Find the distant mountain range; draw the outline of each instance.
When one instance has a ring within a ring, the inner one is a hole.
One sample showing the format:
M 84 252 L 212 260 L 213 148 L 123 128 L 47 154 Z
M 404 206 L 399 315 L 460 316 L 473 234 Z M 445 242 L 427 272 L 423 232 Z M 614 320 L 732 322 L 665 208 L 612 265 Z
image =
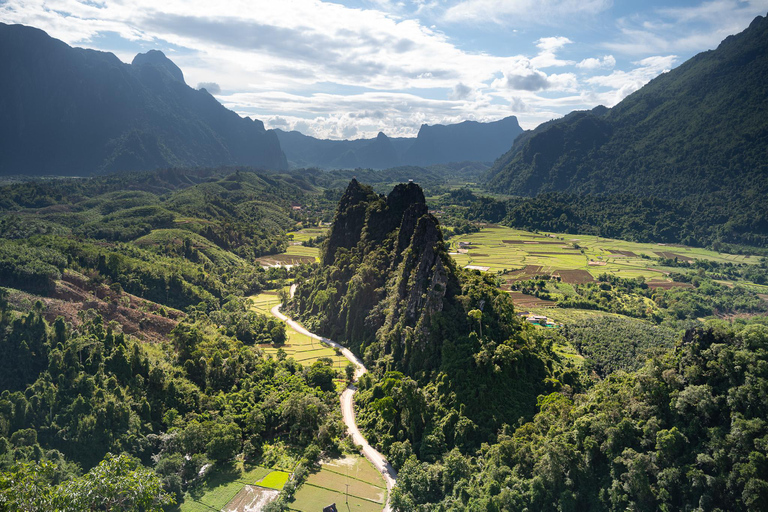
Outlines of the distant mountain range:
M 71 47 L 33 27 L 0 24 L 0 175 L 18 174 L 33 175 L 82 175 L 121 170 L 148 170 L 161 167 L 239 165 L 278 170 L 287 168 L 287 162 L 275 133 L 265 129 L 261 121 L 243 118 L 223 106 L 205 90 L 196 90 L 186 85 L 182 71 L 160 51 L 138 54 L 130 65 L 123 63 L 114 54 Z
M 768 189 L 768 18 L 758 16 L 745 31 L 725 39 L 716 50 L 701 53 L 669 72 L 662 74 L 612 108 L 598 107 L 590 111 L 576 112 L 520 135 L 510 150 L 495 163 L 486 176 L 489 187 L 495 191 L 519 195 L 534 195 L 544 192 L 566 192 L 578 194 L 628 194 L 674 199 L 720 193 L 728 200 L 740 197 L 751 203 L 765 206 Z
M 276 130 L 281 145 L 292 167 L 315 167 L 327 169 L 362 168 L 382 169 L 408 165 L 424 166 L 465 161 L 491 162 L 508 150 L 518 135 L 523 132 L 514 115 L 495 122 L 484 123 L 469 121 L 451 125 L 422 125 L 416 138 L 391 138 L 382 133 L 373 139 L 342 140 L 323 140 L 307 136 L 295 131 L 288 132 Z

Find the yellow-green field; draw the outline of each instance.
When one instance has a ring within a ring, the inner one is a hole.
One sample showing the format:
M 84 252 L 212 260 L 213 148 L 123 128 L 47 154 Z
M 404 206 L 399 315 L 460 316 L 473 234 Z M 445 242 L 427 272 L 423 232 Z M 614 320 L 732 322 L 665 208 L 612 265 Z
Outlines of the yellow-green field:
M 205 479 L 201 486 L 192 493 L 185 493 L 184 498 L 177 508 L 181 512 L 209 512 L 213 510 L 221 510 L 247 485 L 257 485 L 258 481 L 270 476 L 273 470 L 258 466 L 246 469 L 240 461 L 230 465 L 213 469 Z
M 670 253 L 681 258 L 706 259 L 721 262 L 744 263 L 758 263 L 759 257 L 725 254 L 704 249 L 669 245 L 636 243 L 591 236 L 549 233 L 537 234 L 500 226 L 486 226 L 479 233 L 457 236 L 450 241 L 450 252 L 461 267 L 469 265 L 486 268 L 491 272 L 499 272 L 541 266 L 540 274 L 550 274 L 559 270 L 584 270 L 594 277 L 605 272 L 625 278 L 643 277 L 649 281 L 664 281 L 666 273 L 676 269 L 659 267 L 654 260 L 640 257 L 644 255 L 656 259 L 659 253 Z M 465 253 L 459 242 L 466 242 L 469 246 Z M 621 254 L 617 251 L 624 251 L 629 254 Z
M 345 457 L 323 462 L 320 471 L 311 474 L 295 495 L 295 500 L 290 506 L 291 510 L 303 512 L 314 512 L 335 502 L 339 510 L 345 510 L 365 512 L 377 512 L 382 510 L 387 496 L 386 486 L 381 475 L 366 459 L 357 455 L 350 455 Z
M 337 355 L 335 350 L 329 348 L 313 338 L 299 333 L 286 325 L 288 341 L 280 347 L 266 346 L 260 347 L 268 354 L 276 357 L 278 349 L 283 349 L 288 357 L 292 357 L 303 365 L 309 365 L 321 358 L 330 358 L 333 362 L 333 367 L 338 370 L 343 371 L 348 362 L 342 355 Z M 262 314 L 271 315 L 270 309 L 280 302 L 276 292 L 266 292 L 249 297 L 253 302 L 253 309 Z
M 305 228 L 300 230 L 287 233 L 288 236 L 291 237 L 293 242 L 303 242 L 307 241 L 311 238 L 317 238 L 318 236 L 327 235 L 329 227 L 311 227 L 309 228 Z

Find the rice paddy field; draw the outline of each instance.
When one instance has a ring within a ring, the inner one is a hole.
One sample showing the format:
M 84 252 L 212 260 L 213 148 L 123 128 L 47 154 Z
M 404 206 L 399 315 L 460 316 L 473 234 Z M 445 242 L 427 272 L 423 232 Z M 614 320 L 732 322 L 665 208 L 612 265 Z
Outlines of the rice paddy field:
M 357 455 L 348 455 L 344 457 L 328 460 L 323 462 L 319 471 L 311 474 L 305 482 L 298 490 L 293 501 L 290 506 L 291 510 L 299 512 L 314 512 L 335 503 L 338 510 L 366 512 L 378 512 L 382 510 L 386 501 L 387 493 L 386 486 L 382 477 L 374 467 L 364 458 Z
M 551 233 L 537 234 L 496 225 L 483 227 L 480 232 L 456 237 L 450 240 L 450 252 L 459 265 L 495 273 L 506 273 L 508 278 L 518 280 L 528 279 L 536 275 L 560 275 L 563 282 L 575 284 L 588 281 L 605 272 L 625 278 L 643 277 L 648 281 L 669 282 L 665 275 L 677 269 L 660 267 L 654 258 L 663 257 L 687 261 L 695 259 L 705 259 L 721 262 L 744 263 L 758 263 L 759 257 L 720 253 L 704 249 L 669 245 L 636 243 L 591 236 Z
M 299 333 L 286 325 L 286 331 L 288 338 L 287 342 L 279 347 L 268 345 L 262 345 L 261 348 L 269 355 L 276 357 L 278 349 L 283 349 L 288 357 L 292 357 L 303 365 L 309 365 L 321 358 L 330 358 L 333 362 L 333 368 L 343 372 L 348 362 L 342 355 L 336 354 L 336 351 L 309 337 Z M 271 315 L 270 309 L 280 302 L 277 293 L 271 291 L 248 297 L 252 302 L 252 309 L 264 315 Z

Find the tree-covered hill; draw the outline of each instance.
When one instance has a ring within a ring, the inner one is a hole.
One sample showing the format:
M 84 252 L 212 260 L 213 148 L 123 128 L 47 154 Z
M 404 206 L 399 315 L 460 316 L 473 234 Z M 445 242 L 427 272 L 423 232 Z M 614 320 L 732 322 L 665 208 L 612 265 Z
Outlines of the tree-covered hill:
M 717 49 L 699 54 L 675 69 L 661 75 L 611 109 L 599 107 L 591 111 L 573 113 L 562 119 L 547 123 L 518 139 L 512 149 L 495 163 L 488 175 L 488 184 L 495 190 L 521 195 L 532 195 L 549 191 L 566 191 L 579 194 L 622 193 L 670 198 L 719 192 L 741 197 L 748 193 L 764 195 L 768 189 L 768 82 L 768 18 L 758 16 L 744 32 L 724 40 Z
M 154 50 L 136 56 L 131 65 L 122 63 L 114 54 L 71 47 L 33 27 L 0 24 L 0 175 L 70 175 L 81 176 L 108 171 L 147 170 L 172 166 L 248 165 L 261 168 L 284 169 L 287 163 L 275 133 L 264 129 L 263 122 L 241 117 L 224 107 L 205 90 L 195 90 L 185 83 L 182 71 L 162 53 Z
M 398 185 L 385 197 L 353 179 L 340 200 L 328 238 L 321 249 L 322 266 L 297 278 L 296 294 L 288 305 L 311 329 L 343 342 L 360 355 L 379 380 L 366 379 L 360 381 L 360 422 L 373 442 L 396 462 L 409 450 L 428 460 L 436 460 L 444 450 L 458 447 L 467 453 L 492 436 L 504 424 L 513 424 L 534 414 L 537 394 L 581 385 L 577 372 L 552 352 L 551 342 L 541 337 L 515 316 L 510 297 L 496 288 L 494 278 L 459 269 L 448 254 L 437 219 L 428 213 L 421 187 L 413 183 Z
M 497 160 L 485 177 L 490 190 L 520 196 L 549 195 L 520 201 L 509 224 L 536 229 L 578 230 L 580 225 L 593 232 L 607 225 L 619 225 L 611 236 L 638 238 L 636 233 L 645 232 L 640 238 L 709 246 L 715 242 L 765 246 L 768 236 L 768 140 L 768 18 L 758 16 L 743 33 L 726 38 L 716 50 L 701 53 L 675 69 L 663 74 L 612 108 L 597 107 L 591 111 L 575 112 L 520 135 L 509 152 Z M 657 202 L 648 212 L 648 200 Z M 648 213 L 657 218 L 647 220 Z
M 297 175 L 261 174 L 242 169 L 223 168 L 122 173 L 83 179 L 33 180 L 0 188 L 0 510 L 163 510 L 163 505 L 196 494 L 208 481 L 227 480 L 240 465 L 262 463 L 270 467 L 285 454 L 304 462 L 293 474 L 298 481 L 323 450 L 338 451 L 343 432 L 334 380 L 342 377 L 327 359 L 305 366 L 278 352 L 278 358 L 267 356 L 262 347 L 285 344 L 287 337 L 284 323 L 254 311 L 249 295 L 283 288 L 290 272 L 283 268 L 263 269 L 255 257 L 284 250 L 288 242 L 286 232 L 309 220 L 317 224 L 318 189 Z M 307 207 L 297 212 L 290 207 L 297 204 Z

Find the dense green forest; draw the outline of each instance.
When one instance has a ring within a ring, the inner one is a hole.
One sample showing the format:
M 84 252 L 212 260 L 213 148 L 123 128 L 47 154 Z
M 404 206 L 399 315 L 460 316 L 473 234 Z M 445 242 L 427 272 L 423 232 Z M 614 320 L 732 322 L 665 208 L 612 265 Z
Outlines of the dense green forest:
M 539 510 L 543 511 L 610 510 L 762 510 L 768 495 L 766 459 L 766 403 L 768 329 L 765 325 L 718 326 L 690 332 L 678 340 L 673 351 L 651 359 L 635 373 L 616 372 L 583 394 L 556 393 L 538 398 L 539 411 L 533 419 L 517 428 L 501 430 L 495 443 L 486 444 L 470 457 L 456 449 L 445 452 L 439 461 L 430 463 L 410 454 L 400 469 L 398 485 L 393 494 L 393 506 L 398 510 Z
M 284 306 L 312 330 L 342 342 L 362 357 L 370 372 L 359 380 L 355 402 L 359 427 L 400 473 L 391 501 L 395 510 L 696 510 L 757 510 L 766 496 L 764 425 L 766 302 L 743 286 L 726 287 L 717 280 L 743 279 L 760 284 L 768 280 L 768 262 L 741 264 L 658 259 L 685 288 L 653 289 L 642 279 L 622 279 L 605 273 L 593 283 L 564 286 L 554 278 L 515 282 L 515 289 L 555 301 L 565 311 L 575 308 L 587 315 L 553 332 L 520 321 L 509 294 L 500 289 L 500 276 L 461 269 L 448 254 L 442 227 L 429 210 L 422 188 L 414 183 L 396 185 L 387 195 L 377 194 L 395 178 L 423 172 L 456 233 L 477 229 L 476 220 L 508 215 L 510 203 L 448 188 L 431 169 L 374 172 L 376 190 L 353 179 L 341 193 L 338 186 L 350 176 L 346 171 L 262 174 L 233 169 L 157 171 L 86 179 L 29 181 L 3 187 L 0 223 L 0 445 L 0 510 L 166 509 L 200 487 L 211 469 L 278 459 L 286 449 L 297 455 L 296 481 L 269 510 L 287 510 L 291 494 L 321 454 L 338 453 L 345 437 L 335 381 L 344 377 L 325 359 L 303 366 L 284 354 L 267 358 L 260 346 L 279 346 L 287 340 L 283 324 L 252 311 L 246 296 L 296 282 L 296 294 Z M 319 247 L 321 264 L 264 270 L 255 258 L 286 248 L 288 230 L 333 219 L 330 231 L 304 244 Z M 731 324 L 701 317 L 745 316 Z M 583 359 L 564 355 L 563 347 L 574 348 Z
M 583 375 L 553 353 L 550 341 L 516 318 L 510 297 L 496 288 L 494 278 L 458 269 L 447 253 L 437 220 L 428 213 L 422 190 L 416 184 L 399 185 L 384 197 L 353 180 L 339 203 L 332 229 L 322 251 L 322 265 L 317 271 L 298 275 L 296 294 L 288 305 L 307 325 L 332 338 L 342 340 L 361 355 L 380 381 L 363 378 L 360 383 L 359 420 L 369 437 L 395 463 L 413 452 L 425 460 L 437 460 L 444 451 L 458 446 L 468 454 L 493 436 L 498 429 L 534 415 L 537 395 L 563 389 L 581 389 Z
M 279 456 L 282 445 L 304 453 L 303 464 L 312 464 L 322 450 L 336 450 L 343 433 L 334 379 L 342 376 L 325 361 L 304 367 L 290 358 L 267 358 L 257 345 L 285 343 L 285 324 L 251 311 L 246 295 L 282 287 L 289 273 L 284 269 L 263 269 L 254 258 L 286 248 L 286 231 L 304 222 L 315 222 L 324 200 L 311 183 L 285 175 L 266 175 L 232 169 L 171 170 L 80 179 L 32 181 L 3 186 L 0 225 L 0 284 L 0 332 L 0 510 L 82 510 L 87 509 L 158 510 L 200 485 L 211 465 L 225 467 L 239 454 L 246 464 Z M 296 202 L 307 206 L 298 212 L 289 207 Z M 141 492 L 130 493 L 139 480 Z
M 550 333 L 519 323 L 507 295 L 497 292 L 495 277 L 460 270 L 447 258 L 437 222 L 422 205 L 423 198 L 413 186 L 400 186 L 384 197 L 353 181 L 340 201 L 319 269 L 299 274 L 297 293 L 288 306 L 310 326 L 345 343 L 363 356 L 372 373 L 361 377 L 356 403 L 359 426 L 400 472 L 391 502 L 396 510 L 694 510 L 759 510 L 767 497 L 764 393 L 767 381 L 764 362 L 768 337 L 764 316 L 731 324 L 716 321 L 705 325 L 697 317 L 738 310 L 766 313 L 765 303 L 744 290 L 723 287 L 712 280 L 723 273 L 761 275 L 763 267 L 747 268 L 703 262 L 677 263 L 681 272 L 672 276 L 695 287 L 652 291 L 643 281 L 603 276 L 595 284 L 577 285 L 578 307 L 611 311 L 621 305 L 623 315 L 572 322 L 561 333 Z M 553 350 L 555 343 L 572 343 L 588 360 L 576 367 Z M 643 308 L 625 311 L 631 296 Z

